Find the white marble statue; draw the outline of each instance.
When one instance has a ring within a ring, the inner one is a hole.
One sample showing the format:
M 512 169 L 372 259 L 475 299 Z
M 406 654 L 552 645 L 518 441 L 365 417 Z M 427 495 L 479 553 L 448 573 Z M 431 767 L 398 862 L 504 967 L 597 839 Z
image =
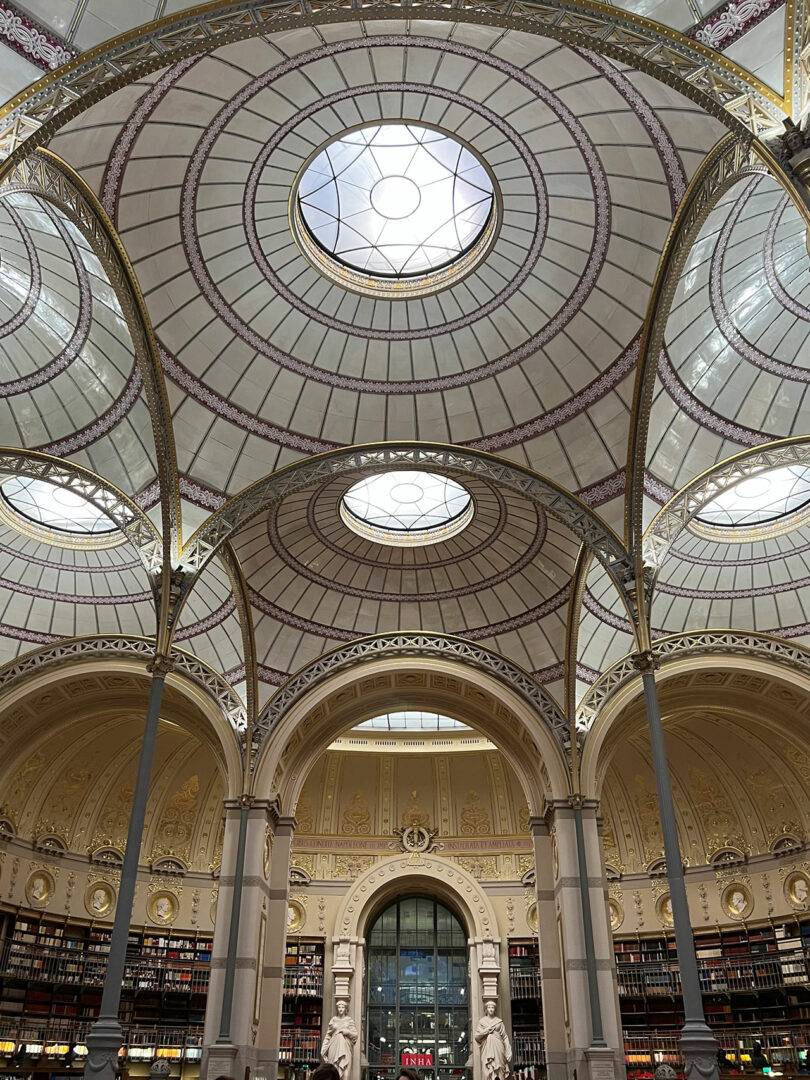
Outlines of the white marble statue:
M 330 1019 L 321 1048 L 321 1060 L 335 1065 L 340 1073 L 341 1080 L 346 1080 L 351 1074 L 352 1059 L 355 1044 L 358 1038 L 358 1030 L 353 1019 L 347 1015 L 347 1003 L 343 1000 L 337 1000 L 337 1014 Z
M 485 1007 L 485 1013 L 477 1026 L 474 1038 L 479 1047 L 481 1059 L 481 1073 L 483 1080 L 508 1080 L 511 1073 L 512 1049 L 506 1029 L 502 1019 L 496 1016 L 496 1004 L 494 1000 L 487 1000 Z

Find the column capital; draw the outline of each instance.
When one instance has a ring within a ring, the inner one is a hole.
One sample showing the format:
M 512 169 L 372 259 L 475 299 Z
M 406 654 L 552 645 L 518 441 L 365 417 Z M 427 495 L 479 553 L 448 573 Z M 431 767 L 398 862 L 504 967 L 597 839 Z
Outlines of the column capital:
M 165 678 L 173 669 L 175 665 L 175 659 L 170 655 L 166 654 L 156 653 L 152 659 L 147 663 L 147 671 L 157 678 Z
M 296 819 L 294 815 L 283 815 L 275 814 L 274 833 L 276 836 L 291 835 L 294 833 L 296 825 Z
M 661 664 L 659 657 L 650 648 L 633 654 L 632 659 L 633 665 L 638 672 L 642 674 L 652 673 L 660 668 Z

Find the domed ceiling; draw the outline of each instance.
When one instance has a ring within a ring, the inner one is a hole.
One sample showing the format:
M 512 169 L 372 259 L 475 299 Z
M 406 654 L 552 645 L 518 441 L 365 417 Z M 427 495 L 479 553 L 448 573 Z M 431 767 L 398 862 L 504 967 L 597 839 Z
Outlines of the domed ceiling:
M 256 671 L 263 703 L 289 676 L 331 648 L 367 636 L 403 630 L 462 636 L 524 668 L 562 703 L 575 684 L 580 693 L 633 646 L 632 630 L 611 571 L 582 548 L 583 535 L 601 534 L 629 564 L 641 521 L 636 495 L 644 482 L 646 522 L 687 483 L 738 450 L 805 431 L 803 375 L 809 292 L 804 218 L 781 183 L 749 154 L 741 181 L 719 191 L 680 273 L 671 310 L 656 312 L 670 229 L 681 230 L 725 138 L 751 142 L 729 97 L 646 62 L 629 67 L 630 51 L 592 51 L 577 33 L 446 20 L 399 19 L 391 18 L 238 30 L 226 44 L 199 45 L 199 12 L 175 27 L 186 43 L 167 66 L 151 61 L 91 90 L 30 136 L 46 153 L 18 147 L 0 191 L 0 443 L 75 461 L 130 498 L 160 527 L 179 521 L 182 540 L 218 512 L 229 541 L 202 570 L 178 623 L 176 641 L 244 691 Z M 325 145 L 368 124 L 403 123 L 448 134 L 486 169 L 496 191 L 489 250 L 462 273 L 449 270 L 438 286 L 398 293 L 391 283 L 366 287 L 341 272 L 326 274 L 292 227 L 294 184 Z M 130 544 L 101 548 L 39 540 L 2 519 L 3 657 L 80 634 L 148 636 L 154 632 L 151 584 Z M 449 443 L 470 458 L 452 474 L 473 499 L 467 528 L 427 545 L 392 546 L 352 532 L 340 511 L 343 494 L 380 462 L 304 477 L 288 471 L 280 498 L 231 517 L 231 500 L 281 468 L 351 445 Z M 724 546 L 686 531 L 666 554 L 653 613 L 655 634 L 727 625 L 799 638 L 805 635 L 805 543 L 798 529 L 759 543 Z M 755 133 L 776 125 L 789 93 L 659 27 L 660 41 L 751 95 Z M 667 322 L 648 426 L 640 422 L 640 366 L 654 318 Z M 511 462 L 556 484 L 545 508 L 497 471 Z M 690 24 L 672 11 L 672 24 L 701 42 L 714 23 Z M 645 29 L 617 7 L 613 27 Z M 645 449 L 647 474 L 626 470 Z M 62 170 L 57 194 L 46 169 Z

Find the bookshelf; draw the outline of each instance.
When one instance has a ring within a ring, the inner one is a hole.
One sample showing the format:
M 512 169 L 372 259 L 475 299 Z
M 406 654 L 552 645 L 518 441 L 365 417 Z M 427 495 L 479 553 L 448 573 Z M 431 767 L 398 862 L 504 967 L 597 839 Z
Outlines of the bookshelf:
M 82 1071 L 84 1039 L 98 1012 L 111 931 L 107 925 L 42 915 L 5 913 L 0 913 L 0 1076 L 10 1067 L 29 1073 L 35 1069 L 39 1078 Z M 156 1056 L 196 1063 L 200 1061 L 204 1015 L 210 971 L 212 938 L 202 934 L 134 928 L 130 931 L 119 1015 L 125 1032 L 126 1057 L 131 1061 L 149 1061 Z
M 508 944 L 509 974 L 514 1065 L 518 1080 L 534 1080 L 545 1074 L 545 1064 L 539 951 L 537 941 L 532 939 L 520 940 L 510 939 Z
M 324 967 L 324 946 L 322 941 L 297 940 L 287 942 L 285 958 L 283 1006 L 279 1050 L 279 1061 L 285 1067 L 288 1074 L 301 1068 L 313 1068 L 318 1064 L 322 1032 L 322 1006 Z
M 792 921 L 725 928 L 695 933 L 695 944 L 705 1015 L 731 1062 L 743 1069 L 755 1041 L 762 1044 L 768 1057 L 785 1066 L 785 1071 L 796 1071 L 810 1044 L 810 921 Z M 655 935 L 613 939 L 628 1078 L 648 1076 L 657 1063 L 665 1062 L 678 1066 L 680 1059 L 678 1036 L 684 1019 L 674 935 Z

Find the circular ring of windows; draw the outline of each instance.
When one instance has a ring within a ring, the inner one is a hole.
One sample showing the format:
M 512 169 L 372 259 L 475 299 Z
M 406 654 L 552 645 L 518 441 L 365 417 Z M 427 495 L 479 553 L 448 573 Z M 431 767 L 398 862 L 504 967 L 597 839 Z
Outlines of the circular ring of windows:
M 450 287 L 473 270 L 488 253 L 499 231 L 502 201 L 493 174 L 482 158 L 467 144 L 440 129 L 404 121 L 388 121 L 358 126 L 325 143 L 307 160 L 295 180 L 290 199 L 290 226 L 300 249 L 320 272 L 349 290 L 392 300 L 418 297 Z

